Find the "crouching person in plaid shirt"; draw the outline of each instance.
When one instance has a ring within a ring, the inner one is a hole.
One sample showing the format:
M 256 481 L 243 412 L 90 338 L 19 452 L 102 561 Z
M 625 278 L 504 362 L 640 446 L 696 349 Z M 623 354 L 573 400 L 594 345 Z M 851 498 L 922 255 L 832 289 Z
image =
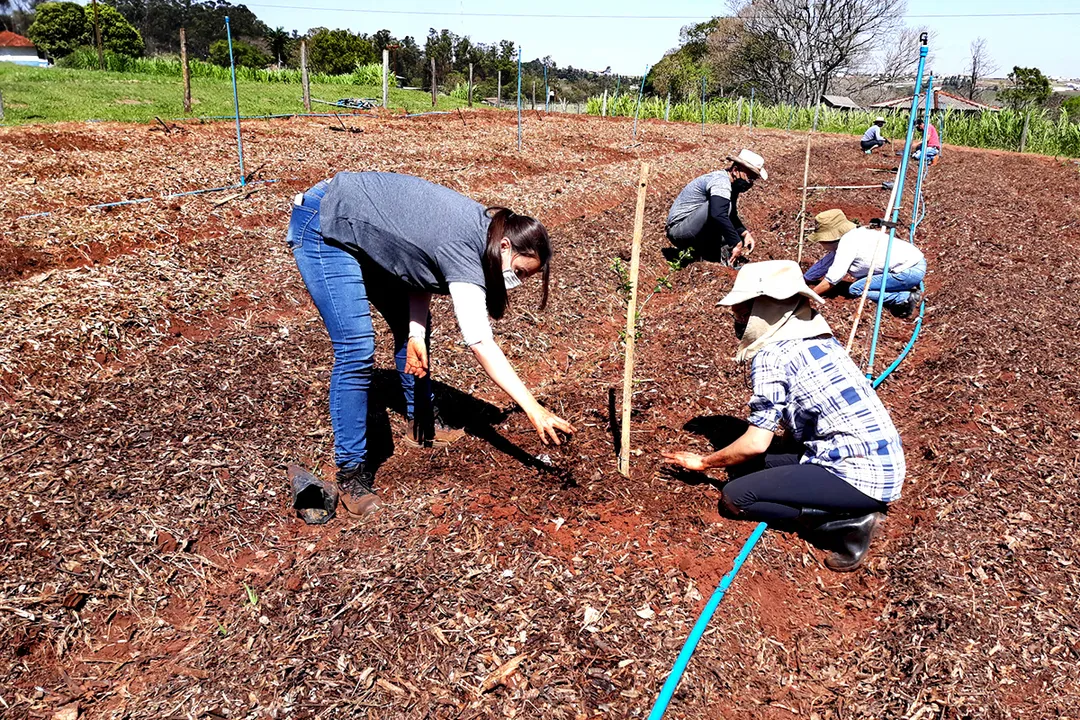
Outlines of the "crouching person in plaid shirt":
M 810 301 L 823 302 L 805 283 L 796 262 L 768 261 L 748 264 L 738 273 L 733 290 L 718 303 L 732 308 L 736 336 L 740 341 L 736 362 L 750 363 L 752 387 L 748 430 L 734 442 L 707 457 L 688 452 L 666 452 L 662 455 L 677 465 L 696 471 L 727 467 L 732 478 L 723 488 L 720 510 L 725 516 L 767 522 L 775 528 L 799 531 L 815 545 L 830 552 L 823 562 L 834 571 L 852 571 L 861 566 L 888 504 L 899 497 L 905 473 L 905 461 L 899 435 L 881 401 Z M 777 432 L 783 430 L 800 451 L 793 453 L 770 453 Z

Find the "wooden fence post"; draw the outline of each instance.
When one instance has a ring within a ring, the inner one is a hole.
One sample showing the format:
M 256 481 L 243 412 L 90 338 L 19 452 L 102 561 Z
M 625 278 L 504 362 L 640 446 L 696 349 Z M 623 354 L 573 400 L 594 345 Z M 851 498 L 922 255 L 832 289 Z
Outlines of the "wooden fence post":
M 192 105 L 189 62 L 187 52 L 185 27 L 180 28 L 180 54 L 182 70 L 183 88 L 183 112 L 189 115 L 192 111 Z
M 96 44 L 99 63 L 99 70 L 104 71 L 105 67 L 104 63 L 102 39 L 99 20 L 99 12 L 97 0 L 92 0 L 93 10 L 93 18 Z
M 536 100 L 535 96 L 536 90 L 536 83 L 535 78 L 532 82 L 532 87 L 531 100 L 532 110 L 536 110 Z
M 436 107 L 437 102 L 436 67 L 435 58 L 431 57 L 431 63 L 432 107 Z
M 665 109 L 665 114 L 664 118 L 665 122 L 669 122 L 670 110 L 670 105 L 671 95 L 670 90 L 667 94 Z
M 602 100 L 601 114 L 602 118 L 607 116 L 608 96 L 607 89 L 605 87 Z
M 1019 152 L 1024 154 L 1029 130 L 1030 115 L 1031 117 L 1031 110 L 1029 109 L 1025 116 L 1020 142 Z
M 382 55 L 383 62 L 382 79 L 382 106 L 384 109 L 388 108 L 388 92 L 389 70 L 389 50 L 384 47 Z
M 637 327 L 637 301 L 638 279 L 640 264 L 640 249 L 643 230 L 643 220 L 649 172 L 649 163 L 642 163 L 639 182 L 629 276 L 630 294 L 628 305 L 625 343 L 626 347 L 622 403 L 621 437 L 619 463 L 619 472 L 625 477 L 629 477 L 630 435 L 634 350 L 634 346 Z
M 501 70 L 497 70 L 497 88 L 496 107 L 501 107 Z
M 469 63 L 469 69 L 468 92 L 468 106 L 471 107 L 473 106 L 473 63 Z
M 4 114 L 3 101 L 2 91 L 0 91 L 0 121 L 3 121 L 5 118 Z
M 300 46 L 301 72 L 303 101 L 305 112 L 311 112 L 311 104 L 310 87 L 307 63 L 307 54 L 306 39 L 302 39 Z

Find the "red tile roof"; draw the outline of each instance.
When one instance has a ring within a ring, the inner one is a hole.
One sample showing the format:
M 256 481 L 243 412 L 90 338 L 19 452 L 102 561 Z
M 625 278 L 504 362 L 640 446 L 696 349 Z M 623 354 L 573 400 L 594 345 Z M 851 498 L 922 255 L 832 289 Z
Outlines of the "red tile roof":
M 35 47 L 33 42 L 29 39 L 16 33 L 4 30 L 6 31 L 0 31 L 0 47 L 27 47 L 31 48 Z

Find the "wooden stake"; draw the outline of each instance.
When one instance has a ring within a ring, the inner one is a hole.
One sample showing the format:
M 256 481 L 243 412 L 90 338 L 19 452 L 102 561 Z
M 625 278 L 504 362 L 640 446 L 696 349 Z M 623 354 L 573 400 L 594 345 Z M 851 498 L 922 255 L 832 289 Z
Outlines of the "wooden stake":
M 631 255 L 631 261 L 629 278 L 630 294 L 627 313 L 626 336 L 625 340 L 626 348 L 623 389 L 621 433 L 621 444 L 619 462 L 619 471 L 624 477 L 629 477 L 630 433 L 634 352 L 634 347 L 637 325 L 637 297 L 641 242 L 643 230 L 643 221 L 649 170 L 649 163 L 642 163 L 638 191 Z
M 192 105 L 190 75 L 190 70 L 187 52 L 186 41 L 186 33 L 185 28 L 180 28 L 180 54 L 182 70 L 183 86 L 183 110 L 186 115 L 192 113 Z
M 850 355 L 867 299 L 870 285 L 874 271 L 874 261 L 881 245 L 882 240 L 886 237 L 887 233 L 882 233 L 875 244 L 874 254 L 872 255 L 866 282 L 855 313 L 848 341 L 845 350 Z M 885 210 L 884 220 L 890 221 L 893 213 L 893 207 L 896 202 L 896 194 L 899 183 L 900 171 L 898 167 L 888 205 Z M 884 292 L 884 288 L 880 288 L 879 292 Z
M 497 88 L 496 107 L 501 107 L 501 69 L 497 73 Z
M 809 166 L 812 132 L 812 130 L 807 132 L 807 137 L 804 161 L 804 169 L 802 199 L 800 213 L 800 222 L 797 257 L 797 263 L 801 263 L 803 253 L 806 218 L 807 192 Z
M 1031 111 L 1029 109 L 1025 115 L 1020 142 L 1019 152 L 1024 154 L 1028 135 Z
M 468 106 L 471 107 L 473 106 L 473 63 L 469 63 L 469 69 L 468 92 Z
M 431 63 L 432 107 L 436 107 L 437 101 L 436 69 L 435 57 L 431 57 Z
M 0 121 L 3 121 L 5 118 L 4 114 L 3 101 L 2 91 L 0 91 Z
M 382 79 L 382 106 L 384 109 L 388 108 L 388 91 L 389 69 L 389 50 L 384 47 L 382 55 L 383 60 Z
M 307 63 L 307 55 L 306 40 L 302 38 L 300 48 L 303 101 L 305 112 L 311 112 L 311 102 L 310 87 Z

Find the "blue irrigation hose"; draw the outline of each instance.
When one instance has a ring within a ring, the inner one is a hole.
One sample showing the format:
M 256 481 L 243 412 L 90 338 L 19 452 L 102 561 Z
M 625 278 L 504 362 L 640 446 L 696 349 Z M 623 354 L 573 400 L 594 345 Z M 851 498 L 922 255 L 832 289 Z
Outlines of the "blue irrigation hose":
M 517 96 L 517 121 L 518 125 L 517 132 L 517 144 L 519 152 L 522 148 L 522 99 L 521 94 L 522 72 L 522 52 L 519 44 L 518 61 Z
M 633 139 L 636 140 L 638 119 L 640 107 L 642 102 L 644 85 L 649 69 L 649 65 L 647 65 L 642 80 L 637 101 L 635 108 L 633 130 Z
M 724 576 L 700 615 L 677 658 L 671 672 L 665 682 L 647 720 L 660 720 L 664 714 L 699 641 L 719 604 L 737 573 L 766 530 L 768 525 L 763 522 L 757 525 L 744 544 L 734 562 L 731 570 Z
M 868 380 L 873 380 L 873 366 L 876 353 L 888 277 L 888 269 L 891 258 L 891 252 L 896 232 L 895 225 L 899 218 L 900 201 L 902 197 L 910 155 L 916 115 L 921 93 L 926 60 L 928 53 L 927 34 L 923 33 L 921 39 L 920 56 L 918 65 L 916 85 L 909 116 L 907 132 L 896 192 L 897 201 L 890 219 L 891 225 L 883 266 L 882 285 L 879 292 L 866 375 Z
M 241 128 L 236 75 L 231 36 L 231 29 L 229 17 L 225 15 L 225 23 L 227 34 L 230 61 L 232 84 L 234 96 L 234 103 L 239 163 L 240 185 L 246 184 L 246 178 L 244 169 Z
M 919 315 L 916 321 L 912 336 L 899 355 L 872 383 L 872 387 L 875 389 L 899 366 L 913 348 L 916 342 L 923 323 L 925 308 L 925 300 L 920 304 Z M 920 290 L 925 287 L 920 282 Z
M 247 185 L 234 184 L 225 186 L 147 197 L 130 199 L 105 203 L 94 204 L 81 207 L 89 210 L 110 208 L 144 203 L 160 199 L 169 199 L 237 189 Z M 47 211 L 15 217 L 16 220 L 50 216 L 54 211 Z M 279 183 L 277 179 L 271 180 L 265 180 L 253 181 L 250 185 Z M 80 206 L 74 206 L 65 209 L 79 208 Z

